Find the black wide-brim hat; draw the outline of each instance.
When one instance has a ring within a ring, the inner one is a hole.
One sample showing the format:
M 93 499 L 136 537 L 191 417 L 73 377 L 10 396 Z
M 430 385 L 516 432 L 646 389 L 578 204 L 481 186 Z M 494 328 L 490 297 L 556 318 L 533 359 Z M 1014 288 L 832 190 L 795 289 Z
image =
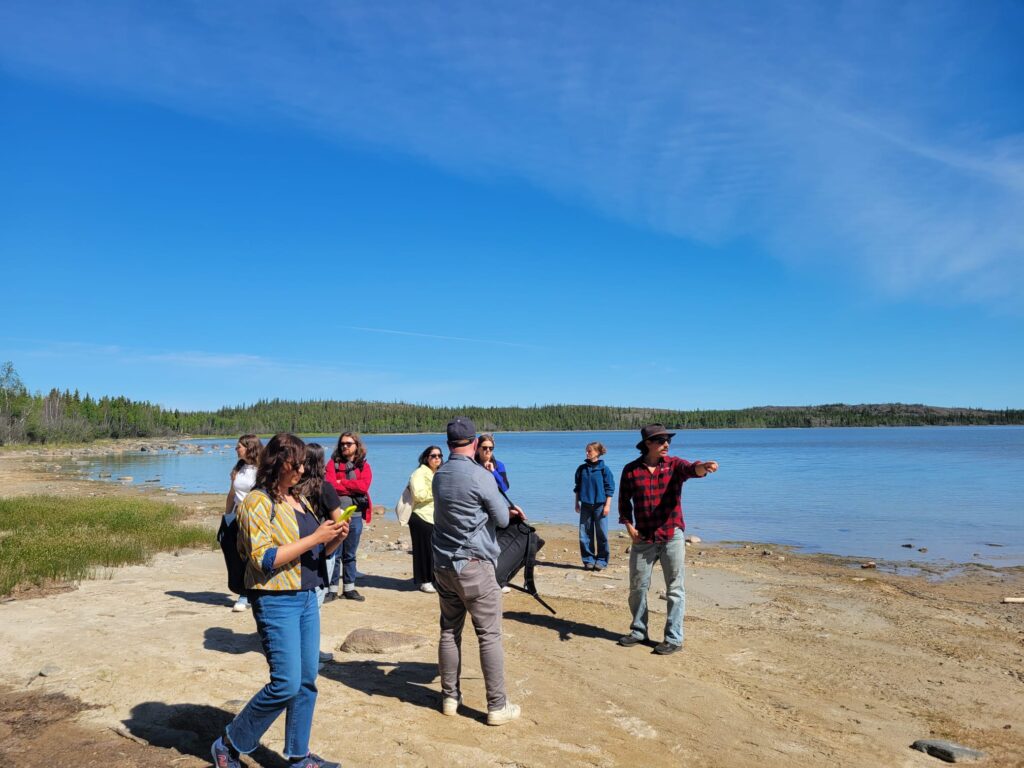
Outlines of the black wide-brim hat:
M 636 445 L 637 450 L 644 450 L 644 444 L 649 439 L 660 435 L 664 435 L 673 438 L 677 433 L 667 431 L 664 425 L 655 423 L 647 425 L 641 429 L 641 433 L 642 439 Z

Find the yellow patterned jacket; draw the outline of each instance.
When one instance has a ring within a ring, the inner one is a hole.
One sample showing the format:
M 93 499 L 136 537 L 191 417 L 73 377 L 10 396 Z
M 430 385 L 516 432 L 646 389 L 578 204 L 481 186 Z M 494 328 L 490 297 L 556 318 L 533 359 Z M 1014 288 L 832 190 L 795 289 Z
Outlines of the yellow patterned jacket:
M 301 589 L 301 558 L 297 558 L 275 570 L 273 564 L 279 547 L 300 540 L 295 512 L 289 504 L 282 502 L 275 503 L 264 491 L 255 489 L 248 493 L 237 510 L 239 528 L 237 541 L 238 553 L 246 564 L 245 579 L 245 588 L 263 591 L 285 591 Z M 298 499 L 308 512 L 313 513 L 312 508 L 303 496 Z

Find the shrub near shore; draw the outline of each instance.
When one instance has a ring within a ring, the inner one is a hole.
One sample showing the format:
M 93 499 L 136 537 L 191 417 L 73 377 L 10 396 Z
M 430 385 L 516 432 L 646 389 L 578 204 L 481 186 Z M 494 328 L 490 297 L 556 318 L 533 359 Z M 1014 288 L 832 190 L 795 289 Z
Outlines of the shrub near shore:
M 0 499 L 0 595 L 8 595 L 19 585 L 40 585 L 48 581 L 72 581 L 90 577 L 98 567 L 111 567 L 145 562 L 156 552 L 192 547 L 211 547 L 211 531 L 199 526 L 181 524 L 185 512 L 173 505 L 142 499 L 107 498 L 78 499 L 42 495 Z

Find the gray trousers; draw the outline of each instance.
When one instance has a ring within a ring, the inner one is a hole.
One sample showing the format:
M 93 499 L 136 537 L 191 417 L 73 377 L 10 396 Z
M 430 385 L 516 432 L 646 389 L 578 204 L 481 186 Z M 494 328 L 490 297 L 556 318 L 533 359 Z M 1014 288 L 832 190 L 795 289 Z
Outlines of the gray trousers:
M 506 705 L 506 694 L 501 626 L 502 612 L 502 595 L 495 576 L 494 565 L 485 561 L 474 560 L 467 562 L 459 574 L 454 569 L 440 568 L 434 570 L 434 581 L 440 602 L 440 637 L 438 657 L 443 697 L 458 698 L 461 694 L 460 686 L 461 664 L 461 641 L 467 611 L 469 613 L 478 639 L 481 667 L 485 683 L 488 711 L 500 710 Z

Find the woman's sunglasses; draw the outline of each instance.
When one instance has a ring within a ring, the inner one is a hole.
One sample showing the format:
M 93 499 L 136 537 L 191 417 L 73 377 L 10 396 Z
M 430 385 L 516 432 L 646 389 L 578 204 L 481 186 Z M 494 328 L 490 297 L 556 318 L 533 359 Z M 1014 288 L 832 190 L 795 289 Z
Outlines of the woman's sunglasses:
M 429 456 L 428 454 L 428 459 L 443 459 L 442 454 L 430 454 Z

